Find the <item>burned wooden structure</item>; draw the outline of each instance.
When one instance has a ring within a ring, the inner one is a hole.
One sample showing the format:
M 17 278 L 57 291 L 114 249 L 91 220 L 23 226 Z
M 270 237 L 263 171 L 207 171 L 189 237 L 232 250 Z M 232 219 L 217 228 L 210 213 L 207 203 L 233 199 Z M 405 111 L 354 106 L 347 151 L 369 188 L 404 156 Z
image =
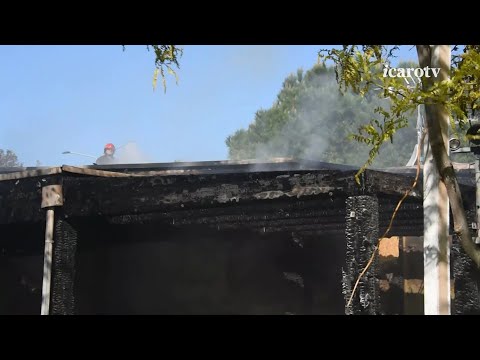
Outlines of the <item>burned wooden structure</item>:
M 62 205 L 55 208 L 50 314 L 345 314 L 405 313 L 405 256 L 406 241 L 390 241 L 404 237 L 420 237 L 423 233 L 422 190 L 416 187 L 399 211 L 387 242 L 400 250 L 382 253 L 363 279 L 351 307 L 344 307 L 355 280 L 387 225 L 396 204 L 413 182 L 414 170 L 366 171 L 358 184 L 354 181 L 355 168 L 317 162 L 283 159 L 269 162 L 215 162 L 40 168 L 7 170 L 0 174 L 0 285 L 7 295 L 0 300 L 0 313 L 40 313 L 43 255 L 46 211 L 42 206 L 42 189 L 53 184 L 61 187 Z M 456 312 L 478 312 L 478 290 L 476 274 L 466 258 L 462 258 L 455 290 L 460 303 Z M 463 175 L 465 205 L 474 212 L 473 177 L 467 171 Z M 421 281 L 423 272 L 410 275 Z M 457 247 L 454 253 L 462 257 L 462 252 Z M 423 269 L 421 263 L 413 268 Z

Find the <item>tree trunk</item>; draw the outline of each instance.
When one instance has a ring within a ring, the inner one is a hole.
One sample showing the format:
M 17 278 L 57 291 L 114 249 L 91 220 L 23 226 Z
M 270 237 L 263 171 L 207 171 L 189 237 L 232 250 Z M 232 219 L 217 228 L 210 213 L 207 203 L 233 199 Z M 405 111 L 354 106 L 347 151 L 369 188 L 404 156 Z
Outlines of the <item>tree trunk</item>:
M 454 229 L 455 234 L 459 239 L 464 250 L 467 254 L 475 263 L 478 268 L 480 268 L 480 250 L 473 242 L 468 224 L 460 190 L 454 169 L 444 144 L 441 129 L 441 123 L 437 119 L 445 110 L 442 105 L 436 104 L 425 104 L 426 118 L 426 125 L 432 153 L 436 165 L 442 181 L 445 185 L 450 203 L 453 217 Z M 431 48 L 427 45 L 417 45 L 417 51 L 419 59 L 419 64 L 422 68 L 427 66 L 431 67 Z M 433 83 L 433 79 L 424 77 L 422 80 L 424 89 L 431 87 Z M 449 64 L 441 64 L 441 66 L 449 66 Z

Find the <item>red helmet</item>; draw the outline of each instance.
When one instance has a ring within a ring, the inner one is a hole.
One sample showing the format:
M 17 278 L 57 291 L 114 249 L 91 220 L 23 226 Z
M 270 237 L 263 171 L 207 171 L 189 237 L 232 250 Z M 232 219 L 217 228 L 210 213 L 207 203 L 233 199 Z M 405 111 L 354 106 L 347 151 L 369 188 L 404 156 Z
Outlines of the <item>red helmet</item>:
M 105 145 L 104 150 L 104 151 L 109 150 L 113 150 L 111 151 L 115 152 L 115 146 L 111 143 L 109 143 Z

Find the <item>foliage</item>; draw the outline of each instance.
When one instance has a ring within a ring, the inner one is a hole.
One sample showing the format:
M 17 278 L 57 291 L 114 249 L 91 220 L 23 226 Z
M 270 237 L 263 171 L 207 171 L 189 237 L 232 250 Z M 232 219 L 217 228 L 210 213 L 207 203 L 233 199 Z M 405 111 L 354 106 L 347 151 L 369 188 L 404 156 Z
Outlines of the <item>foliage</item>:
M 229 149 L 229 158 L 236 159 L 274 157 L 292 157 L 355 165 L 361 166 L 368 158 L 368 145 L 349 140 L 360 127 L 376 115 L 374 109 L 381 106 L 388 109 L 388 101 L 378 98 L 373 90 L 361 96 L 346 90 L 343 95 L 339 94 L 334 69 L 321 65 L 317 65 L 305 73 L 300 69 L 286 78 L 274 104 L 271 108 L 257 111 L 254 120 L 247 129 L 240 129 L 226 139 L 226 143 Z M 403 166 L 411 156 L 416 139 L 415 125 L 416 114 L 410 115 L 411 126 L 401 131 L 392 146 L 382 147 L 380 155 L 373 164 L 378 167 L 391 166 Z
M 158 75 L 161 75 L 164 92 L 166 92 L 166 82 L 165 71 L 174 76 L 178 85 L 178 77 L 173 67 L 180 68 L 179 61 L 183 53 L 183 49 L 176 45 L 147 45 L 147 50 L 153 49 L 155 56 L 155 66 L 153 78 L 153 89 L 155 90 L 157 85 Z M 123 46 L 123 50 L 125 51 L 125 46 Z
M 9 150 L 4 151 L 3 149 L 0 149 L 0 167 L 21 167 L 22 165 L 18 160 L 17 156 L 13 151 Z
M 385 45 L 344 45 L 342 49 L 322 50 L 318 54 L 321 62 L 325 63 L 329 60 L 334 62 L 336 77 L 343 93 L 349 89 L 363 96 L 373 90 L 380 91 L 380 96 L 390 99 L 390 108 L 380 106 L 375 109 L 376 113 L 381 115 L 382 119 L 373 118 L 367 123 L 361 126 L 358 133 L 352 137 L 359 142 L 367 144 L 370 148 L 369 157 L 360 172 L 373 163 L 382 145 L 386 142 L 392 140 L 395 133 L 408 125 L 406 114 L 411 113 L 418 105 L 427 104 L 443 104 L 450 117 L 452 129 L 455 133 L 469 124 L 469 118 L 478 110 L 480 95 L 480 47 L 476 45 L 465 46 L 461 52 L 457 53 L 459 47 L 454 47 L 454 51 L 450 79 L 437 82 L 424 88 L 420 82 L 413 86 L 408 86 L 402 78 L 394 77 L 384 77 L 380 69 L 389 64 L 390 60 L 398 49 L 397 46 L 390 47 Z

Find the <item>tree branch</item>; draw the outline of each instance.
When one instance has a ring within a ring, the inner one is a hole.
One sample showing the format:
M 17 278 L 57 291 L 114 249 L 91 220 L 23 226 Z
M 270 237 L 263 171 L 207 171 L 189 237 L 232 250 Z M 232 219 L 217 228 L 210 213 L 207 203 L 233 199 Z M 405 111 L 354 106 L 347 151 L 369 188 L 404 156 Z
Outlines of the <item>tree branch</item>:
M 441 181 L 445 184 L 452 212 L 454 225 L 454 232 L 457 235 L 464 250 L 467 254 L 474 262 L 479 269 L 480 267 L 480 248 L 474 244 L 467 221 L 466 213 L 463 204 L 462 196 L 454 169 L 445 146 L 442 135 L 440 117 L 446 116 L 444 106 L 438 104 L 428 103 L 425 104 L 426 120 L 426 125 L 433 157 L 440 176 Z M 429 66 L 431 62 L 431 53 L 429 45 L 417 45 L 417 51 L 419 59 L 419 63 L 421 67 Z M 429 88 L 433 85 L 433 79 L 424 77 L 422 81 L 425 90 Z

